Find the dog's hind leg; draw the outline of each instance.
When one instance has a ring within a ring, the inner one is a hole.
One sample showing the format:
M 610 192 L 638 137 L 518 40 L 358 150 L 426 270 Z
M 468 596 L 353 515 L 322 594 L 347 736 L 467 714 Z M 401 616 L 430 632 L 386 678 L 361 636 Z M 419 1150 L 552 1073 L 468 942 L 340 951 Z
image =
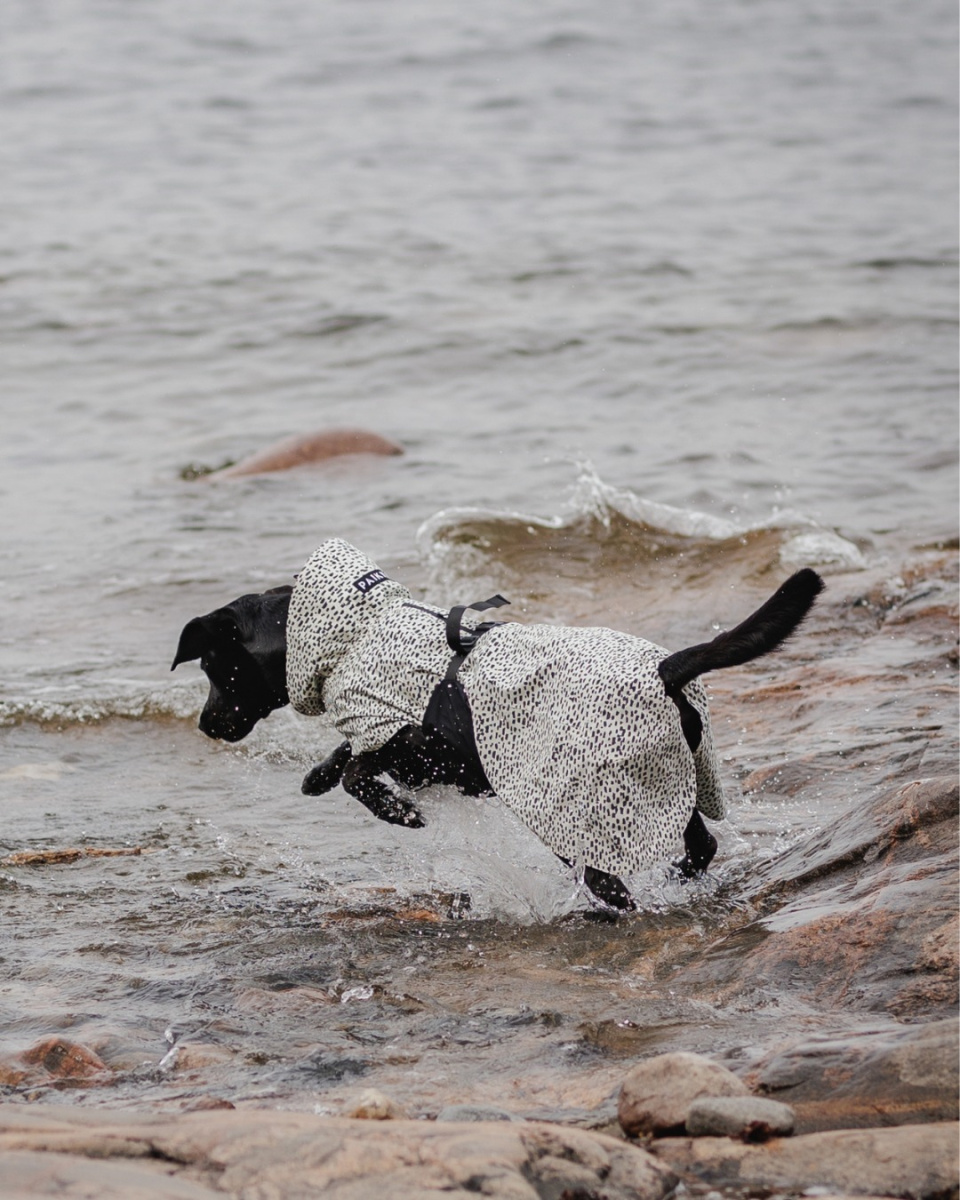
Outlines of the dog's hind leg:
M 694 809 L 684 833 L 685 857 L 672 865 L 686 878 L 695 878 L 704 873 L 715 855 L 718 847 L 717 841 L 707 829 L 699 810 Z M 695 754 L 701 743 L 703 732 L 703 723 L 700 715 L 681 690 L 670 694 L 679 711 L 683 735 L 691 751 Z
M 344 770 L 353 756 L 348 742 L 344 742 L 306 775 L 300 788 L 304 794 L 315 796 L 323 795 L 340 783 Z
M 588 866 L 584 871 L 584 882 L 591 893 L 603 902 L 613 908 L 623 911 L 634 911 L 636 907 L 635 903 L 629 891 L 620 878 L 612 874 L 598 870 Z
M 716 839 L 708 830 L 699 811 L 695 808 L 684 832 L 684 841 L 686 852 L 684 858 L 673 864 L 684 878 L 696 878 L 704 873 L 717 852 L 718 844 Z

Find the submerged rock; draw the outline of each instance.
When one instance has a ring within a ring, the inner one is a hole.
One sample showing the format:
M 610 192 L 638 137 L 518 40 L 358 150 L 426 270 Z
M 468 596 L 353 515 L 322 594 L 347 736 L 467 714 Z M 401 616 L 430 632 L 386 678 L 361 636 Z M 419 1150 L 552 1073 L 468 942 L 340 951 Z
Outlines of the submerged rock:
M 398 444 L 370 431 L 353 429 L 339 429 L 292 436 L 277 443 L 238 462 L 206 474 L 206 478 L 213 480 L 276 472 L 347 455 L 366 454 L 389 456 L 403 454 L 403 449 Z
M 457 1104 L 446 1106 L 438 1112 L 436 1120 L 442 1122 L 453 1122 L 502 1121 L 516 1121 L 521 1119 L 515 1114 L 507 1110 L 493 1105 L 471 1104 Z
M 87 1086 L 108 1081 L 110 1077 L 109 1069 L 99 1056 L 90 1048 L 57 1036 L 44 1039 L 18 1054 L 0 1060 L 0 1084 L 11 1086 L 51 1086 L 58 1087 Z
M 755 1096 L 704 1098 L 696 1100 L 691 1104 L 686 1117 L 686 1132 L 693 1137 L 714 1136 L 729 1136 L 752 1142 L 766 1141 L 775 1136 L 789 1136 L 795 1128 L 795 1114 L 789 1105 Z
M 232 1062 L 236 1052 L 228 1047 L 215 1043 L 198 1043 L 178 1043 L 172 1065 L 176 1071 L 195 1071 Z
M 700 1055 L 684 1052 L 675 1052 L 652 1057 L 634 1067 L 623 1082 L 618 1105 L 618 1118 L 623 1129 L 629 1136 L 651 1133 L 657 1135 L 683 1131 L 688 1111 L 693 1101 L 701 1097 L 747 1096 L 750 1091 L 743 1082 L 729 1070 Z

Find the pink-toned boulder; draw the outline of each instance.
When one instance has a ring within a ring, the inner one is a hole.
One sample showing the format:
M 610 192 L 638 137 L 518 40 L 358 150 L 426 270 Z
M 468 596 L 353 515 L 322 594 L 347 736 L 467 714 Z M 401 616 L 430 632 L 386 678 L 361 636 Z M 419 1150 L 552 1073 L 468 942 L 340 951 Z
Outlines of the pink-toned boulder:
M 338 457 L 363 454 L 387 456 L 403 454 L 403 449 L 398 444 L 370 431 L 352 429 L 322 431 L 289 437 L 235 464 L 213 472 L 205 477 L 212 480 L 227 479 L 281 471 Z

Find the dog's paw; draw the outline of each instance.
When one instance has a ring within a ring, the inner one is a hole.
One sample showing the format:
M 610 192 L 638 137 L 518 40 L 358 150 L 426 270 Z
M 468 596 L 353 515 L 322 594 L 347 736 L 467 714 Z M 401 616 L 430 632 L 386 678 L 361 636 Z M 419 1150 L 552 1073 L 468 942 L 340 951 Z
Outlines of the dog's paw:
M 631 912 L 636 910 L 636 905 L 629 890 L 618 876 L 586 866 L 584 873 L 584 882 L 593 899 L 597 902 L 618 913 Z
M 421 813 L 411 806 L 411 807 L 401 812 L 396 818 L 391 820 L 391 822 L 409 828 L 424 828 L 426 823 Z
M 340 781 L 339 774 L 334 774 L 327 769 L 325 764 L 321 763 L 310 771 L 304 778 L 301 785 L 301 790 L 304 795 L 317 796 L 325 794 L 334 788 Z
M 421 813 L 413 804 L 398 796 L 392 796 L 389 801 L 385 802 L 377 816 L 388 823 L 399 825 L 408 828 L 423 828 L 426 823 Z
M 706 877 L 707 872 L 706 867 L 698 867 L 690 860 L 689 856 L 684 856 L 684 858 L 673 862 L 668 869 L 668 877 L 678 880 L 681 884 Z
M 695 878 L 702 873 L 697 871 L 690 860 L 688 855 L 683 858 L 675 861 L 670 864 L 669 873 L 670 877 L 678 879 L 682 882 Z

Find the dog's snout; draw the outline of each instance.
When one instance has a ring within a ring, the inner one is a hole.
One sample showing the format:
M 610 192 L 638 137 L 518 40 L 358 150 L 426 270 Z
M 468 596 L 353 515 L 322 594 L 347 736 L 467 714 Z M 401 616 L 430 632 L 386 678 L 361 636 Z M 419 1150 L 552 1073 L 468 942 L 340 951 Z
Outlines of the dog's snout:
M 232 742 L 241 740 L 249 730 L 246 724 L 236 719 L 236 714 L 228 710 L 211 708 L 208 704 L 201 713 L 198 724 L 201 731 L 211 739 Z

